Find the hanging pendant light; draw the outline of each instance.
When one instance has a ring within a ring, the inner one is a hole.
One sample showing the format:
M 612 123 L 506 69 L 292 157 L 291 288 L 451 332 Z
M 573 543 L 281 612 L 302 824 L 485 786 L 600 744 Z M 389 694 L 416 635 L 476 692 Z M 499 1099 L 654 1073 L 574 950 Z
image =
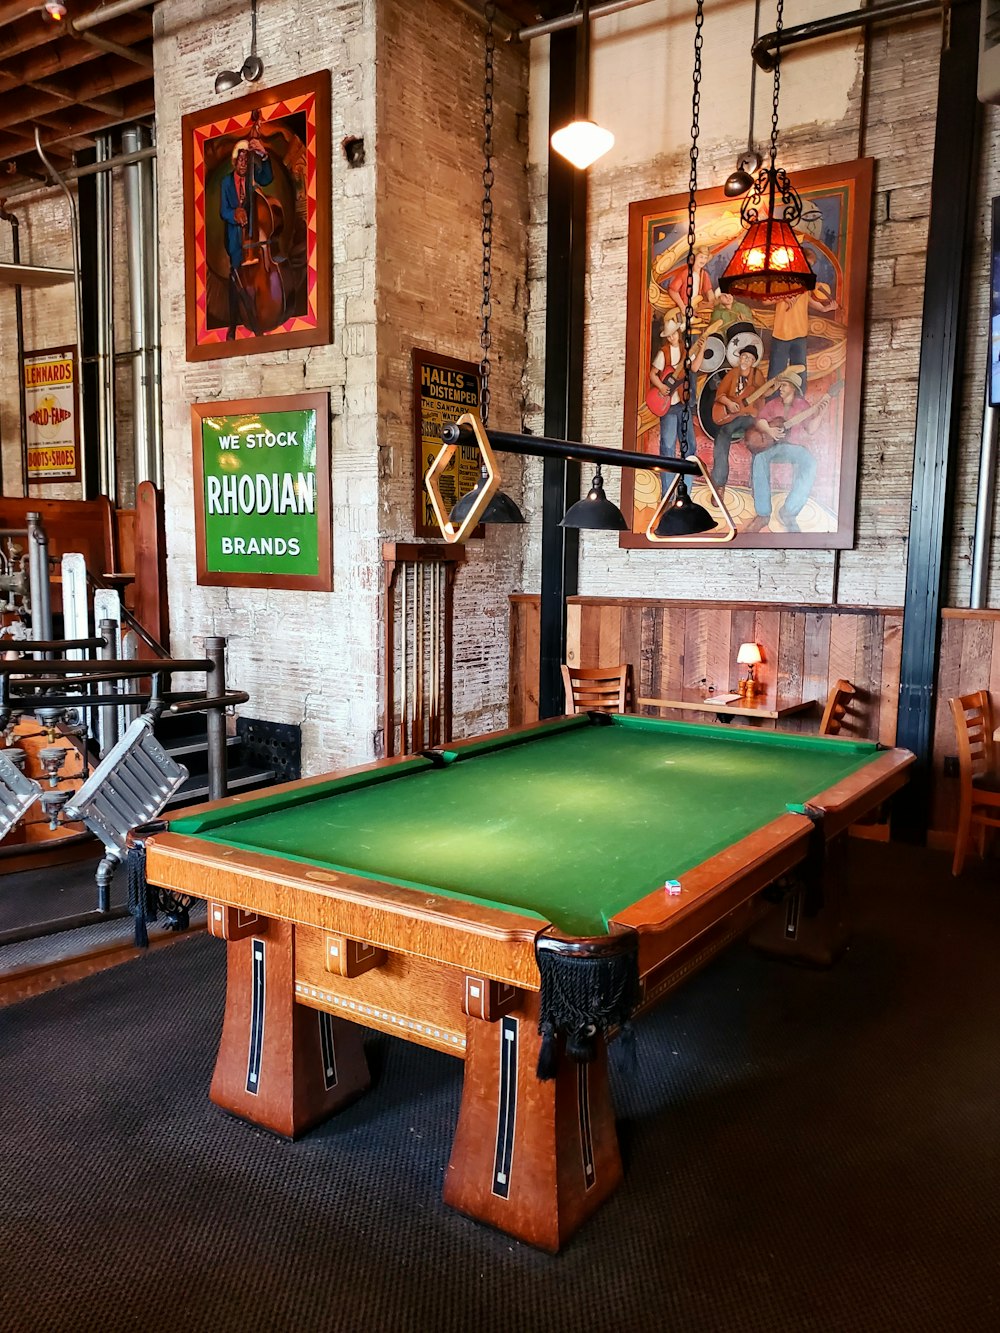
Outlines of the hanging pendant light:
M 572 122 L 554 131 L 550 138 L 551 147 L 579 170 L 586 169 L 613 147 L 615 139 L 612 133 L 595 122 L 589 115 L 589 86 L 590 30 L 589 0 L 583 0 L 577 50 L 575 102 L 575 116 Z
M 483 514 L 479 517 L 478 522 L 486 524 L 522 524 L 526 521 L 516 502 L 502 491 L 496 491 Z M 460 498 L 449 512 L 449 522 L 458 527 L 472 511 L 481 494 L 491 481 L 487 468 L 483 466 L 475 487 Z
M 605 493 L 602 473 L 599 467 L 592 481 L 590 490 L 586 496 L 574 503 L 566 513 L 560 523 L 561 527 L 594 530 L 621 531 L 628 529 L 628 525 L 620 508 L 607 498 Z
M 654 530 L 655 534 L 660 537 L 689 537 L 714 530 L 717 525 L 715 520 L 707 510 L 692 500 L 683 477 L 678 482 L 671 504 L 665 509 Z
M 216 93 L 228 92 L 239 86 L 241 82 L 257 82 L 261 77 L 264 69 L 263 62 L 257 54 L 257 18 L 258 0 L 251 0 L 251 51 L 239 70 L 221 70 L 216 76 L 214 87 Z
M 806 258 L 794 228 L 802 213 L 802 204 L 785 171 L 776 166 L 780 80 L 780 36 L 782 28 L 784 0 L 777 0 L 777 11 L 773 101 L 769 164 L 758 175 L 741 208 L 741 221 L 746 230 L 719 284 L 722 291 L 737 297 L 769 302 L 801 295 L 815 289 L 816 278 Z
M 746 150 L 738 157 L 736 167 L 724 183 L 723 192 L 727 198 L 736 198 L 746 194 L 754 186 L 754 179 L 762 164 L 762 159 L 754 146 L 754 125 L 756 78 L 757 66 L 755 61 L 751 61 L 751 80 L 749 104 L 749 124 Z M 753 41 L 755 45 L 759 36 L 760 0 L 755 0 L 755 9 Z

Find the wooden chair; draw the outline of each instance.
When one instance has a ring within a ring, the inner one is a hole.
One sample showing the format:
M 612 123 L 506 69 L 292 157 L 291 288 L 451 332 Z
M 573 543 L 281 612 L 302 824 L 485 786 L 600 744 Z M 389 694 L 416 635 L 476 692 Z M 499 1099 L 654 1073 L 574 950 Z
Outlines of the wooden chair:
M 830 690 L 819 730 L 819 735 L 836 736 L 841 734 L 850 705 L 858 695 L 857 689 L 850 681 L 841 678 L 836 681 Z M 860 821 L 850 826 L 848 830 L 851 836 L 874 841 L 886 842 L 890 840 L 890 825 L 884 808 L 880 806 Z
M 850 681 L 838 678 L 830 691 L 819 729 L 819 734 L 825 736 L 834 736 L 840 734 L 849 705 L 858 692 Z
M 613 667 L 595 668 L 573 667 L 563 664 L 561 668 L 565 693 L 565 710 L 567 714 L 592 711 L 615 712 L 624 712 L 631 701 L 631 664 L 624 663 Z
M 974 829 L 977 833 L 980 856 L 984 853 L 987 829 L 1000 828 L 1000 779 L 995 766 L 994 728 L 995 724 L 991 699 L 988 691 L 982 690 L 971 694 L 950 699 L 950 703 L 956 727 L 960 783 L 960 806 L 952 873 L 957 876 L 961 873 Z

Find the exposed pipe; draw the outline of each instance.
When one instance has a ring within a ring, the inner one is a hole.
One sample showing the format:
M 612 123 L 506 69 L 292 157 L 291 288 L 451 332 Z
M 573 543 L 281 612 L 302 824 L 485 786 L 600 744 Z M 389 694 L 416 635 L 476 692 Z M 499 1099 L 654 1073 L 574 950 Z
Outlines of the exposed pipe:
M 30 597 L 31 601 L 31 637 L 35 640 L 47 641 L 53 639 L 49 561 L 47 536 L 40 512 L 34 511 L 26 513 Z M 36 659 L 48 659 L 53 655 L 49 650 L 35 652 Z
M 145 163 L 135 163 L 126 169 L 125 186 L 130 302 L 133 360 L 133 397 L 135 468 L 135 485 L 148 479 L 161 486 L 159 460 L 156 456 L 153 420 L 158 412 L 158 386 L 153 347 L 158 338 L 152 322 L 153 290 L 156 281 L 155 258 L 156 233 L 150 172 Z M 127 152 L 133 152 L 144 146 L 144 137 L 149 132 L 136 125 L 123 132 L 122 143 Z
M 895 2 L 821 18 L 783 29 L 782 33 L 772 32 L 759 37 L 751 49 L 752 58 L 761 70 L 773 70 L 775 63 L 774 53 L 780 43 L 782 53 L 789 46 L 877 23 L 914 16 L 924 12 L 944 9 L 944 0 L 893 0 Z
M 71 20 L 66 20 L 62 25 L 68 35 L 86 42 L 96 48 L 124 59 L 148 69 L 152 69 L 154 64 L 152 57 L 146 53 L 85 31 Z
M 106 5 L 102 5 L 88 14 L 74 19 L 74 26 L 79 31 L 85 31 L 118 17 L 149 6 L 151 0 L 114 0 L 114 2 Z
M 512 33 L 509 40 L 523 42 L 531 41 L 535 38 L 578 26 L 582 21 L 582 13 L 578 11 L 522 28 Z M 609 0 L 609 2 L 592 6 L 588 14 L 591 22 L 602 17 L 646 4 L 650 0 Z
M 145 169 L 149 187 L 149 209 L 151 244 L 148 256 L 151 341 L 150 350 L 151 402 L 150 419 L 151 453 L 151 474 L 149 478 L 161 493 L 163 485 L 162 379 L 159 250 L 158 168 L 156 159 L 150 159 Z M 155 121 L 151 133 L 155 139 Z M 136 488 L 140 481 L 136 477 Z
M 115 417 L 114 333 L 113 197 L 111 176 L 106 172 L 97 178 L 95 190 L 96 274 L 96 371 L 98 432 L 98 463 L 101 493 L 114 501 L 118 498 Z M 96 145 L 97 166 L 105 165 L 110 155 L 110 136 L 102 136 Z
M 80 34 L 115 18 L 150 6 L 152 0 L 115 0 L 117 2 L 101 6 L 87 14 L 73 20 L 71 24 L 66 20 L 54 21 L 48 25 L 54 32 L 67 29 L 71 26 Z M 29 7 L 19 12 L 9 10 L 0 21 L 0 27 L 7 26 L 27 17 L 33 12 L 39 13 L 39 21 L 44 22 L 40 14 L 41 6 L 34 11 Z
M 75 167 L 62 172 L 63 181 L 70 181 L 96 174 L 107 172 L 118 166 L 123 166 L 157 156 L 157 147 L 150 146 L 133 153 L 125 153 L 80 167 Z M 42 197 L 58 190 L 58 186 L 32 183 L 18 187 L 7 192 L 5 198 L 31 198 Z
M 28 494 L 28 458 L 26 396 L 24 370 L 24 331 L 22 290 L 19 283 L 15 288 L 16 341 L 20 426 L 21 482 L 21 493 L 25 498 Z M 3 198 L 0 202 L 0 218 L 9 223 L 12 229 L 13 263 L 20 263 L 19 219 L 5 207 L 7 200 Z M 2 478 L 2 470 L 0 470 L 0 492 L 7 493 Z
M 988 385 L 984 409 L 971 573 L 970 609 L 984 609 L 988 603 L 989 581 L 989 554 L 992 542 L 997 464 L 998 428 L 1000 424 L 1000 412 L 990 404 Z
M 79 434 L 80 477 L 82 494 L 85 499 L 89 496 L 88 460 L 85 437 L 85 415 L 82 409 L 83 389 L 81 370 L 82 366 L 81 338 L 82 318 L 81 260 L 78 215 L 75 198 L 47 155 L 41 143 L 40 132 L 36 125 L 34 132 L 36 151 L 53 180 L 64 192 L 70 207 L 76 324 L 74 340 L 77 360 L 77 374 L 80 379 Z

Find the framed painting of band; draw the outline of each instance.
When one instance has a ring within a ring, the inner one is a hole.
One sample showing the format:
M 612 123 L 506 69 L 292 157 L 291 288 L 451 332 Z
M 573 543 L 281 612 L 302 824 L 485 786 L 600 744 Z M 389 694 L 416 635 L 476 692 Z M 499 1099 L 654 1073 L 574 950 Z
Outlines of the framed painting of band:
M 720 292 L 719 282 L 742 234 L 739 199 L 727 199 L 720 187 L 697 193 L 692 366 L 694 383 L 693 446 L 725 500 L 737 530 L 735 547 L 848 548 L 853 545 L 873 160 L 793 172 L 793 183 L 803 199 L 803 216 L 797 228 L 818 281 L 812 294 L 776 304 L 739 300 Z M 666 400 L 656 371 L 683 355 L 683 307 L 686 295 L 687 195 L 674 195 L 630 205 L 623 448 L 653 454 L 678 455 L 683 384 Z M 644 533 L 670 474 L 624 469 L 621 504 L 631 529 L 620 534 L 621 547 L 651 547 Z M 691 488 L 694 499 L 716 513 L 708 488 L 698 481 Z
M 187 358 L 197 361 L 278 349 L 324 345 L 331 340 L 330 280 L 331 276 L 330 71 L 319 72 L 182 118 L 185 233 Z

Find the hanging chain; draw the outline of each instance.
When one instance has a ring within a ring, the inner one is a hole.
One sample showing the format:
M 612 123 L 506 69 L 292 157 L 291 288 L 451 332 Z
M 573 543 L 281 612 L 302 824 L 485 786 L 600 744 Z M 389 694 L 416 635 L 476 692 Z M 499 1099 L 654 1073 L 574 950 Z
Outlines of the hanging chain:
M 487 0 L 484 11 L 486 21 L 484 90 L 483 109 L 483 144 L 484 162 L 482 176 L 483 187 L 482 210 L 482 300 L 481 311 L 482 325 L 480 339 L 482 354 L 479 369 L 481 382 L 480 399 L 480 411 L 483 425 L 488 426 L 490 405 L 490 350 L 492 343 L 490 324 L 492 313 L 491 289 L 492 285 L 492 245 L 493 211 L 491 192 L 494 183 L 493 158 L 493 130 L 494 120 L 493 97 L 495 44 L 494 21 L 497 7 L 493 0 Z
M 773 172 L 775 167 L 778 135 L 778 114 L 780 83 L 780 42 L 783 23 L 783 14 L 784 0 L 777 0 L 777 9 L 775 34 L 774 77 L 771 128 L 770 165 Z
M 687 457 L 694 449 L 692 414 L 691 373 L 692 328 L 694 317 L 694 268 L 696 233 L 696 196 L 698 180 L 697 166 L 699 153 L 700 113 L 704 8 L 704 0 L 697 0 L 695 27 L 688 205 L 687 264 L 687 294 L 683 335 L 684 349 L 684 410 L 682 415 L 680 449 L 682 456 Z

